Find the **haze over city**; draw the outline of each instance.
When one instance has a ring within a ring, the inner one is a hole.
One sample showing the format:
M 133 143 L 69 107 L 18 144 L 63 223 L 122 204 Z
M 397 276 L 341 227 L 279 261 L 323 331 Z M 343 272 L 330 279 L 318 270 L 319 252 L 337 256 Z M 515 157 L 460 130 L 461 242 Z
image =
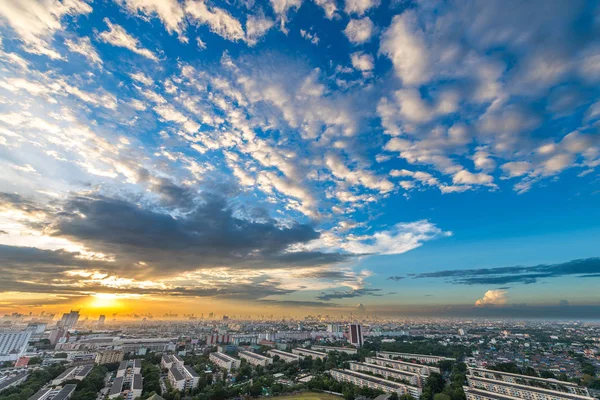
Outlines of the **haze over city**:
M 600 133 L 600 8 L 597 1 L 532 1 L 244 0 L 227 2 L 160 0 L 3 0 L 0 9 L 0 314 L 61 313 L 73 309 L 90 318 L 140 319 L 145 317 L 229 315 L 241 318 L 324 315 L 340 318 L 444 317 L 578 319 L 600 318 Z

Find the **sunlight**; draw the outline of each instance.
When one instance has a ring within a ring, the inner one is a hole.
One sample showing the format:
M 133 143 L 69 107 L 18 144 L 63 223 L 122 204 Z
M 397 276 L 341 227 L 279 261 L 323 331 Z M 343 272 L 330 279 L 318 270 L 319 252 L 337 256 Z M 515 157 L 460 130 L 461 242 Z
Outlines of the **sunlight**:
M 116 308 L 120 306 L 118 299 L 118 295 L 109 293 L 97 293 L 93 295 L 89 306 L 96 308 Z

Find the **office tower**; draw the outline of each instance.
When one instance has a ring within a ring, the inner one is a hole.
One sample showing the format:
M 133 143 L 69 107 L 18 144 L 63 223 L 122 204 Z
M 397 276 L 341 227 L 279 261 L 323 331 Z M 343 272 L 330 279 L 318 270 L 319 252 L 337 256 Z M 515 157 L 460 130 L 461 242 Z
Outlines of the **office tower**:
M 362 346 L 364 342 L 363 340 L 362 327 L 360 324 L 355 323 L 349 325 L 349 343 L 357 347 L 362 347 Z
M 79 318 L 79 311 L 75 311 L 71 310 L 70 313 L 65 313 L 62 318 L 60 322 L 60 326 L 66 328 L 66 329 L 70 329 L 76 326 L 77 323 Z

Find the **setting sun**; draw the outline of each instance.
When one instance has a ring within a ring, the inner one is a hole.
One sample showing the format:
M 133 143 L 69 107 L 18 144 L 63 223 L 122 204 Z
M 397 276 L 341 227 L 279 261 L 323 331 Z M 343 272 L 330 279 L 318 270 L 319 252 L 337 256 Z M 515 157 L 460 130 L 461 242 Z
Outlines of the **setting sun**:
M 112 309 L 117 308 L 120 306 L 118 299 L 118 295 L 114 294 L 106 293 L 97 293 L 92 296 L 90 302 L 90 307 L 99 308 L 108 308 Z

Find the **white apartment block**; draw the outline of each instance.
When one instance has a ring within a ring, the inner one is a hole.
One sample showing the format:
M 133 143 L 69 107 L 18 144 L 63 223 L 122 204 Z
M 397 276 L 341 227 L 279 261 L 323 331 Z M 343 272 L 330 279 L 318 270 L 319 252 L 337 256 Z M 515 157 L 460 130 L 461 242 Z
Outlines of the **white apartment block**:
M 228 371 L 234 370 L 239 368 L 241 363 L 240 360 L 229 356 L 223 353 L 217 352 L 212 352 L 209 357 L 210 361 L 222 368 L 226 369 Z
M 184 364 L 180 357 L 176 356 L 175 357 L 169 356 L 163 356 L 161 362 L 161 366 L 165 360 L 165 365 L 169 364 L 167 377 L 172 387 L 180 391 L 191 389 L 197 386 L 199 381 L 199 376 L 193 368 Z
M 447 357 L 439 356 L 427 355 L 406 353 L 388 352 L 383 351 L 381 352 L 377 352 L 377 356 L 384 358 L 397 359 L 416 360 L 420 362 L 423 362 L 432 364 L 436 364 L 441 361 L 448 360 L 453 361 L 456 359 Z
M 478 389 L 486 391 L 492 394 L 502 395 L 525 400 L 593 400 L 593 397 L 557 391 L 536 386 L 530 386 L 474 376 L 468 374 L 467 379 L 469 387 L 473 389 Z
M 31 331 L 9 331 L 7 332 L 0 332 L 0 362 L 5 361 L 15 361 L 25 353 L 30 338 L 32 333 Z
M 358 353 L 358 349 L 351 347 L 336 347 L 330 346 L 314 345 L 310 348 L 317 351 L 332 352 L 342 352 L 348 354 L 356 354 Z
M 51 381 L 51 385 L 55 386 L 59 385 L 68 380 L 77 380 L 81 381 L 87 376 L 93 367 L 93 365 L 81 365 L 83 366 L 72 367 L 67 369 L 53 380 Z
M 421 393 L 420 388 L 388 380 L 378 377 L 354 371 L 336 369 L 332 369 L 329 374 L 336 380 L 340 382 L 347 382 L 358 386 L 381 390 L 387 393 L 391 393 L 395 392 L 400 396 L 404 394 L 409 394 L 418 399 Z
M 375 364 L 352 362 L 350 364 L 350 369 L 354 371 L 364 372 L 368 372 L 380 375 L 386 378 L 392 378 L 398 380 L 402 380 L 407 382 L 411 385 L 418 387 L 422 387 L 422 380 L 420 375 L 415 373 L 400 370 L 377 365 Z
M 122 361 L 119 366 L 115 377 L 121 377 L 130 376 L 134 374 L 141 374 L 141 359 L 135 359 L 131 360 Z
M 168 355 L 163 355 L 161 359 L 161 368 L 164 369 L 169 369 L 173 367 L 174 366 L 178 368 L 179 369 L 183 368 L 184 362 L 181 358 L 180 356 L 173 354 L 166 354 Z
M 272 357 L 279 356 L 279 358 L 286 362 L 294 362 L 299 360 L 300 356 L 295 354 L 275 349 L 272 349 L 267 352 L 268 355 Z
M 256 366 L 262 366 L 264 367 L 273 363 L 273 359 L 262 355 L 247 351 L 239 351 L 238 356 L 242 359 L 246 360 L 249 363 Z
M 142 392 L 143 384 L 143 379 L 141 374 L 132 374 L 133 370 L 134 369 L 130 368 L 125 376 L 118 377 L 114 380 L 107 398 L 112 399 L 121 396 L 128 400 L 132 400 L 136 398 L 141 396 Z
M 469 367 L 469 371 L 470 375 L 512 383 L 533 386 L 537 386 L 562 392 L 585 396 L 591 396 L 587 387 L 580 386 L 574 383 L 536 377 L 510 373 L 480 368 L 475 368 Z
M 324 360 L 328 357 L 326 353 L 319 352 L 314 350 L 302 348 L 294 348 L 291 353 L 299 355 L 303 357 L 311 357 L 314 359 L 319 359 Z
M 63 387 L 59 388 L 49 388 L 41 389 L 36 393 L 32 396 L 27 399 L 29 400 L 65 400 L 69 399 L 74 392 L 77 385 L 73 384 L 68 384 Z
M 379 357 L 366 357 L 364 361 L 371 364 L 375 364 L 387 367 L 415 373 L 419 374 L 423 376 L 429 376 L 432 372 L 440 373 L 440 368 L 435 367 L 407 362 L 405 361 L 395 360 Z

